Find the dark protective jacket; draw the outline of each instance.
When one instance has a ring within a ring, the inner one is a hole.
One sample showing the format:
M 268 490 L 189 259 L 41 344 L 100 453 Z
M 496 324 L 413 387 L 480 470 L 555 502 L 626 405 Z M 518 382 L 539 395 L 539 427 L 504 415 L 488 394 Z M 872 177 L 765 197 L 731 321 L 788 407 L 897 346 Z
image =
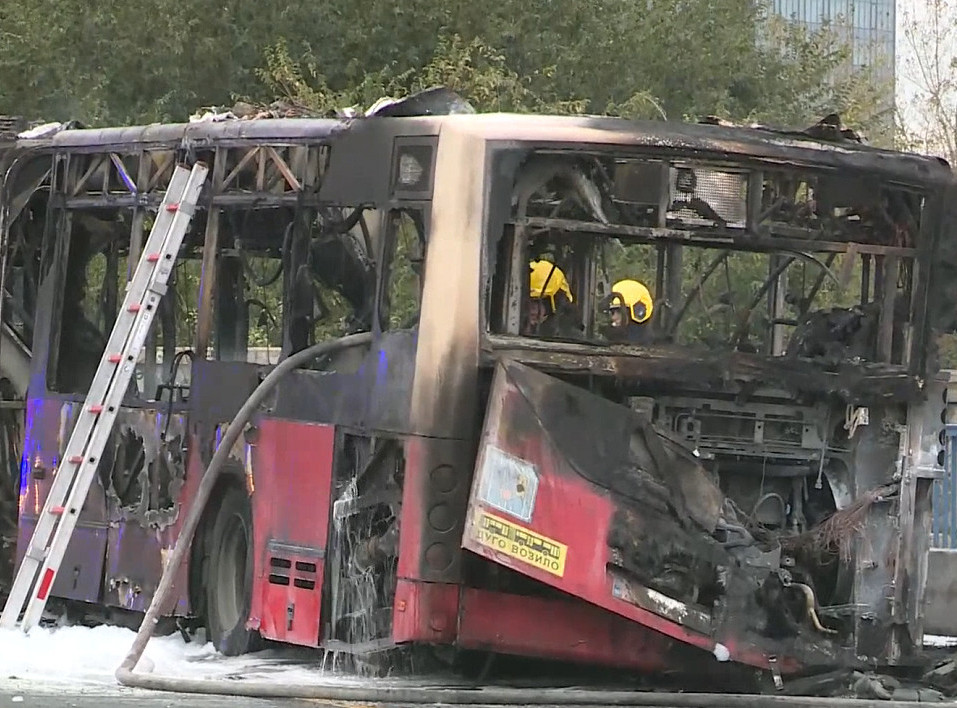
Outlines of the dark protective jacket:
M 580 340 L 584 338 L 584 333 L 581 316 L 577 308 L 569 304 L 561 304 L 556 312 L 550 315 L 537 327 L 536 336 L 544 338 Z
M 637 324 L 631 321 L 624 327 L 606 327 L 604 331 L 605 338 L 614 343 L 622 343 L 643 345 L 652 343 L 652 330 L 649 321 L 642 324 Z

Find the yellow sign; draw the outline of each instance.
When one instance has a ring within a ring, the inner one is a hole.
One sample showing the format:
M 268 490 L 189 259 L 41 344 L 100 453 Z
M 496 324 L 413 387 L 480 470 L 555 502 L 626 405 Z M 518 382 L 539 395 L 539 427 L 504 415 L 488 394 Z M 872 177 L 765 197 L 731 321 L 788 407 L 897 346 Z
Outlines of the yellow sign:
M 482 545 L 545 571 L 559 577 L 564 576 L 567 546 L 529 530 L 513 524 L 502 518 L 479 509 L 473 528 L 476 535 L 476 540 Z

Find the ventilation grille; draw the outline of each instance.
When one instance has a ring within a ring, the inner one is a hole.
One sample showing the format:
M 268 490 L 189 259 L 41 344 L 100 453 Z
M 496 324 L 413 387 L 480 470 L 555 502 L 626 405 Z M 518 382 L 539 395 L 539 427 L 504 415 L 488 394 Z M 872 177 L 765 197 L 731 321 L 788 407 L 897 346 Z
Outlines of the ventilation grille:
M 744 225 L 746 218 L 747 190 L 747 178 L 744 174 L 738 173 L 704 169 L 692 169 L 683 167 L 672 170 L 671 181 L 673 202 L 670 216 L 679 218 L 690 223 L 708 223 L 721 222 L 738 227 Z
M 297 588 L 305 590 L 314 590 L 316 586 L 318 568 L 316 562 L 295 560 L 279 556 L 271 556 L 269 563 L 270 570 L 268 578 L 269 583 L 277 585 L 287 586 L 291 585 Z

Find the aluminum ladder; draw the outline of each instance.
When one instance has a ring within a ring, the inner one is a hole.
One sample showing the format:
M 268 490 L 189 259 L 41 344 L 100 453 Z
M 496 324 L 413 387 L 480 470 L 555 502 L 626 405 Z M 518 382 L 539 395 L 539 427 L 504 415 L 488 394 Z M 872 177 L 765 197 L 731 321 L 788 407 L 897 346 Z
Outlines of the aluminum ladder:
M 108 342 L 55 474 L 54 480 L 0 618 L 0 628 L 13 629 L 26 602 L 20 629 L 26 633 L 39 623 L 55 578 L 66 552 L 107 442 L 161 298 L 165 295 L 168 281 L 206 180 L 208 169 L 203 163 L 196 163 L 191 169 L 176 167 L 131 280 Z

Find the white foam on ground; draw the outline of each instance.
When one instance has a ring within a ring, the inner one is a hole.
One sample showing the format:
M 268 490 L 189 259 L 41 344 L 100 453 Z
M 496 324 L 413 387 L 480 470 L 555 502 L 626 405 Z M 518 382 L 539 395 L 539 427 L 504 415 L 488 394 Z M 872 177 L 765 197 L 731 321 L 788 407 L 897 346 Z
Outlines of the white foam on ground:
M 128 629 L 104 625 L 92 628 L 84 627 L 34 628 L 27 636 L 17 630 L 0 630 L 0 686 L 55 690 L 59 688 L 82 689 L 120 688 L 114 673 L 129 651 L 136 633 Z M 187 644 L 179 634 L 151 639 L 135 672 L 191 679 L 236 679 L 264 681 L 287 684 L 360 684 L 362 679 L 322 670 L 320 652 L 301 653 L 296 650 L 268 650 L 239 657 L 226 657 L 218 653 L 210 643 L 203 643 L 201 633 L 197 640 Z

